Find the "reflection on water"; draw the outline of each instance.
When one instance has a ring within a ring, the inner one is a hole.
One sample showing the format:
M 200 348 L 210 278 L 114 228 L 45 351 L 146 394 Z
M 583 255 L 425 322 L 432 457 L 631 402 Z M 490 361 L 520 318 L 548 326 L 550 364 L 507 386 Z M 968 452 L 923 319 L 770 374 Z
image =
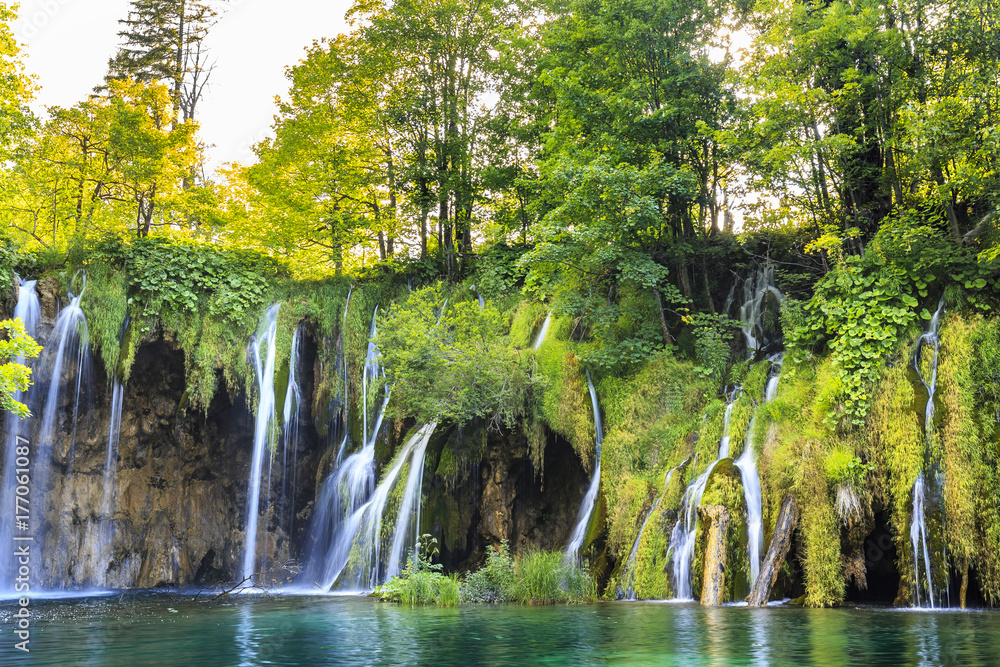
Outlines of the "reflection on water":
M 69 600 L 34 600 L 30 656 L 14 650 L 11 642 L 0 643 L 0 664 L 74 665 L 251 665 L 274 664 L 512 665 L 527 664 L 566 665 L 875 665 L 1000 664 L 1000 614 L 993 612 L 912 612 L 872 608 L 815 610 L 786 607 L 755 609 L 729 607 L 705 608 L 693 604 L 609 603 L 581 606 L 532 607 L 500 606 L 410 609 L 351 597 L 249 597 L 217 601 L 180 596 L 143 594 Z M 11 628 L 13 604 L 4 606 L 0 616 L 5 628 Z

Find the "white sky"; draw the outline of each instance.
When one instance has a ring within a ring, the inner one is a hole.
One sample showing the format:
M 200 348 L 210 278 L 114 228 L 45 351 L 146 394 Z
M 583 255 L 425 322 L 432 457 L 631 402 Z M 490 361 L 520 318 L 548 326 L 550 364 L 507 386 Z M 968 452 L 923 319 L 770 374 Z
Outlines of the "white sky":
M 283 70 L 299 61 L 314 39 L 336 36 L 347 29 L 343 18 L 352 0 L 229 0 L 221 17 L 206 41 L 216 66 L 197 114 L 203 142 L 216 147 L 209 149 L 209 164 L 213 167 L 229 161 L 253 162 L 252 145 L 269 133 L 275 111 L 274 96 L 284 95 L 288 87 Z M 25 50 L 27 70 L 35 74 L 41 87 L 34 106 L 40 113 L 45 106 L 70 106 L 82 100 L 103 80 L 108 60 L 119 45 L 118 20 L 127 16 L 129 0 L 21 0 L 20 17 L 12 29 Z

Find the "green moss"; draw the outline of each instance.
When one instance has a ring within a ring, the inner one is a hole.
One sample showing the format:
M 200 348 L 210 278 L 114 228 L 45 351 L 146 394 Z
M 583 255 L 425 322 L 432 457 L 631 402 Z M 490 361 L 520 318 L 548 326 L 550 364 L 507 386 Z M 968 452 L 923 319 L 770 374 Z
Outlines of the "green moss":
M 513 315 L 510 327 L 510 338 L 512 347 L 520 349 L 527 349 L 531 347 L 548 312 L 547 305 L 525 300 L 520 302 Z
M 996 379 L 1000 374 L 1000 338 L 997 319 L 948 317 L 941 330 L 941 347 L 937 394 L 943 407 L 939 434 L 945 461 L 943 493 L 946 516 L 948 553 L 959 572 L 972 568 L 978 573 L 981 591 L 991 604 L 1000 602 L 1000 453 L 996 415 L 1000 413 L 1000 399 Z
M 593 463 L 595 448 L 593 412 L 584 373 L 569 345 L 565 341 L 549 339 L 537 352 L 538 374 L 544 378 L 545 386 L 541 402 L 541 413 L 548 427 L 569 441 L 587 468 Z
M 96 351 L 108 373 L 109 378 L 119 370 L 119 363 L 122 356 L 122 330 L 128 310 L 127 284 L 124 275 L 105 265 L 94 265 L 87 271 L 87 287 L 80 301 L 80 306 L 86 316 L 91 348 Z
M 637 599 L 666 599 L 672 597 L 672 593 L 668 555 L 669 529 L 673 523 L 667 521 L 667 514 L 658 508 L 650 520 L 640 542 L 636 557 L 634 588 Z

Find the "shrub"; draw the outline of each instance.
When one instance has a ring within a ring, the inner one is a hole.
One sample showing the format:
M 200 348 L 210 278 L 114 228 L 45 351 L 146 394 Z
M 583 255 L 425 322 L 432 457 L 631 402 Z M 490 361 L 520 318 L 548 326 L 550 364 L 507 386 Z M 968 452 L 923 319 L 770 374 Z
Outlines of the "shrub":
M 516 601 L 517 591 L 517 580 L 513 561 L 509 553 L 509 547 L 506 541 L 502 541 L 499 547 L 488 552 L 485 565 L 479 570 L 473 573 L 467 573 L 466 581 L 462 588 L 461 597 L 462 602 L 483 603 L 502 603 Z
M 430 604 L 441 606 L 456 606 L 460 600 L 460 583 L 454 575 L 446 576 L 441 572 L 442 564 L 433 564 L 431 560 L 438 552 L 436 539 L 426 535 L 421 536 L 422 547 L 419 552 L 411 554 L 406 570 L 386 583 L 375 588 L 371 595 L 382 601 L 395 602 L 412 606 Z
M 596 598 L 596 590 L 594 582 L 587 570 L 565 562 L 565 554 L 561 552 L 530 551 L 517 560 L 516 569 L 518 577 L 516 596 L 519 602 L 526 604 L 550 604 L 562 602 L 577 603 L 588 601 Z

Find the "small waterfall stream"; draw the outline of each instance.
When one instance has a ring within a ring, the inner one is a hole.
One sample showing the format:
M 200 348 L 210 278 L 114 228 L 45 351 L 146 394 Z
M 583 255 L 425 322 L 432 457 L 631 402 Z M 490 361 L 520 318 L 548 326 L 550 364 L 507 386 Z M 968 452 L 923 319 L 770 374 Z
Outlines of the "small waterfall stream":
M 739 391 L 734 391 L 730 396 L 726 407 L 723 434 L 720 443 L 718 455 L 711 465 L 688 486 L 682 497 L 682 506 L 678 521 L 673 528 L 667 552 L 673 554 L 673 566 L 672 570 L 675 599 L 692 600 L 692 571 L 698 524 L 697 508 L 704 494 L 709 477 L 719 461 L 727 457 L 729 453 L 731 412 L 735 403 L 739 396 Z
M 569 564 L 580 564 L 581 550 L 596 500 L 600 484 L 601 456 L 601 449 L 604 435 L 601 415 L 597 395 L 588 369 L 586 373 L 589 393 L 592 403 L 595 427 L 595 459 L 591 481 L 580 508 L 576 524 L 566 551 L 565 562 Z
M 762 518 L 762 491 L 756 456 L 753 445 L 752 436 L 756 423 L 757 413 L 755 409 L 748 426 L 743 452 L 734 463 L 740 471 L 746 506 L 747 518 L 748 556 L 750 567 L 749 586 L 753 586 L 759 574 L 761 562 L 761 553 L 764 540 Z M 764 402 L 768 403 L 776 397 L 782 359 L 779 355 L 772 363 L 772 375 L 766 384 Z
M 324 592 L 336 587 L 348 590 L 367 590 L 399 573 L 406 546 L 411 543 L 406 536 L 419 531 L 419 510 L 424 457 L 429 440 L 436 427 L 436 422 L 431 422 L 418 429 L 405 443 L 369 499 L 350 513 L 333 536 L 332 541 L 307 571 L 307 576 L 313 576 L 311 583 Z M 388 557 L 383 557 L 383 519 L 389 497 L 407 463 L 410 468 L 394 527 Z M 414 534 L 412 542 L 415 546 L 418 535 Z
M 342 319 L 342 341 L 341 345 L 343 393 L 341 400 L 341 414 L 340 418 L 343 425 L 343 437 L 339 447 L 334 467 L 339 467 L 342 461 L 349 442 L 349 384 L 348 361 L 345 334 L 347 330 L 347 317 L 354 286 L 349 289 L 346 299 Z
M 552 315 L 550 311 L 546 316 L 532 344 L 532 349 L 537 349 L 541 346 L 545 339 Z
M 326 590 L 333 586 L 347 563 L 350 547 L 357 535 L 361 523 L 353 524 L 352 520 L 367 504 L 375 490 L 375 448 L 391 393 L 387 386 L 372 429 L 368 430 L 367 409 L 369 384 L 384 373 L 378 363 L 378 348 L 374 341 L 377 331 L 376 319 L 378 310 L 373 312 L 362 380 L 363 426 L 364 444 L 360 450 L 350 455 L 332 471 L 323 483 L 317 498 L 313 530 L 314 538 L 309 553 L 303 579 L 307 585 L 315 584 Z M 345 397 L 343 422 L 347 423 L 347 402 Z M 344 441 L 341 445 L 341 457 L 348 437 L 345 430 Z M 345 393 L 347 384 L 345 358 Z M 337 557 L 344 554 L 343 562 Z
M 258 524 L 261 495 L 268 491 L 261 488 L 264 452 L 271 442 L 275 419 L 275 394 L 274 390 L 277 322 L 280 307 L 280 303 L 268 308 L 262 317 L 251 346 L 258 387 L 258 404 L 255 418 L 254 441 L 246 505 L 246 539 L 241 575 L 244 581 L 251 579 L 256 572 L 258 536 Z
M 83 276 L 79 295 L 70 294 L 70 304 L 59 313 L 37 368 L 45 376 L 38 378 L 48 384 L 32 461 L 31 520 L 35 527 L 33 536 L 36 544 L 45 544 L 43 555 L 48 568 L 43 564 L 42 579 L 49 588 L 58 587 L 64 583 L 52 569 L 59 564 L 68 562 L 67 553 L 71 550 L 70 541 L 75 532 L 72 526 L 63 524 L 70 517 L 62 517 L 53 524 L 42 520 L 46 511 L 46 504 L 59 424 L 65 418 L 71 425 L 67 452 L 56 452 L 58 459 L 65 453 L 66 467 L 64 488 L 70 488 L 77 429 L 79 425 L 81 396 L 91 388 L 87 321 L 79 303 L 86 290 L 86 274 L 80 271 L 74 279 Z M 72 391 L 72 398 L 66 400 L 65 391 Z M 70 414 L 62 415 L 68 409 Z
M 643 534 L 650 520 L 662 501 L 669 487 L 674 472 L 684 465 L 683 463 L 670 469 L 665 476 L 661 493 L 656 499 L 648 511 L 633 544 L 630 554 L 624 566 L 621 580 L 625 582 L 624 599 L 631 601 L 637 600 L 635 589 L 635 571 L 637 556 Z
M 739 308 L 738 318 L 741 323 L 741 329 L 745 339 L 748 352 L 751 357 L 765 347 L 768 342 L 766 332 L 764 317 L 767 311 L 767 296 L 771 294 L 779 305 L 783 297 L 774 282 L 774 266 L 769 262 L 746 279 L 743 284 L 743 301 Z
M 5 449 L 2 489 L 3 494 L 0 505 L 4 514 L 4 520 L 0 521 L 0 544 L 4 545 L 7 553 L 0 561 L 0 591 L 13 590 L 16 567 L 15 558 L 11 547 L 14 543 L 14 518 L 17 513 L 15 506 L 18 460 L 18 445 L 26 443 L 30 445 L 28 428 L 31 417 L 22 419 L 10 413 L 3 417 L 4 422 L 3 441 Z M 37 334 L 37 326 L 40 319 L 40 303 L 35 289 L 37 281 L 32 280 L 19 282 L 18 297 L 13 316 L 21 320 L 28 335 L 34 338 Z M 26 392 L 16 391 L 11 395 L 13 399 L 31 406 L 37 394 L 29 388 Z M 27 363 L 25 359 L 19 357 L 12 360 L 18 363 Z
M 910 529 L 914 574 L 914 599 L 916 607 L 921 607 L 922 599 L 933 609 L 937 595 L 934 589 L 932 574 L 932 564 L 929 554 L 925 507 L 927 490 L 924 470 L 918 475 L 913 488 L 912 513 Z M 940 345 L 939 332 L 945 301 L 943 295 L 926 331 L 918 341 L 913 365 L 928 394 L 924 416 L 925 452 L 931 441 L 934 425 L 934 398 L 936 387 Z M 930 379 L 926 378 L 921 369 L 921 354 L 926 346 L 931 346 L 932 350 Z M 922 578 L 926 579 L 927 588 L 923 599 L 920 592 Z M 921 571 L 921 554 L 923 558 L 923 566 Z

